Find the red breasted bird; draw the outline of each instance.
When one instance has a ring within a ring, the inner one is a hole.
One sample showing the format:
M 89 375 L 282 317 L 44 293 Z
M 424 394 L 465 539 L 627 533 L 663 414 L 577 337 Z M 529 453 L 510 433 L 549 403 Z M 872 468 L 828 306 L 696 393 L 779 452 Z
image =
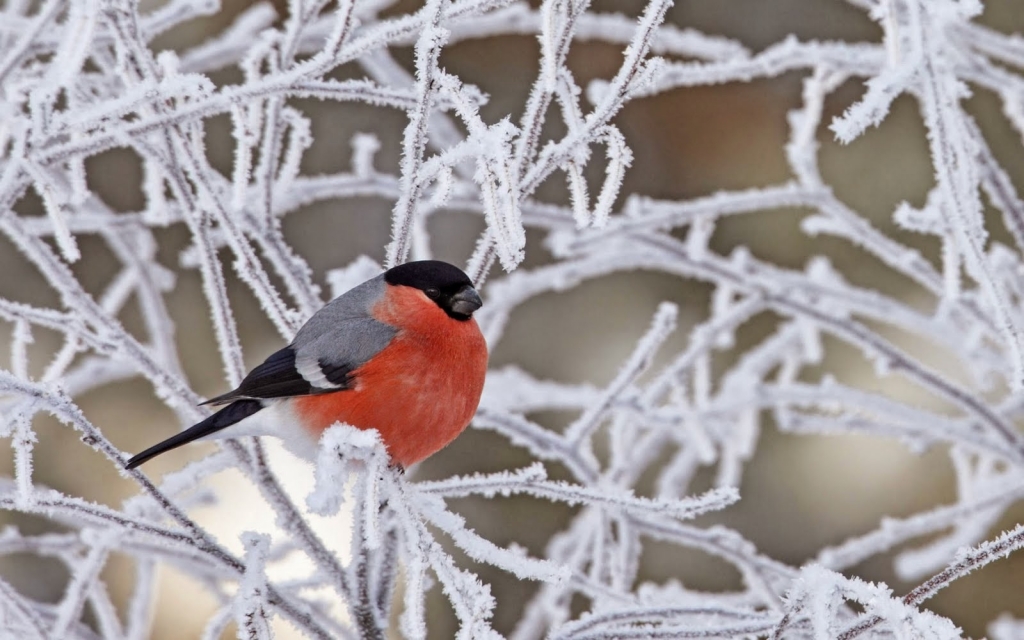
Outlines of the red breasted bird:
M 129 470 L 164 452 L 200 438 L 228 438 L 246 435 L 276 435 L 296 454 L 312 460 L 320 434 L 338 420 L 361 429 L 377 428 L 393 462 L 406 468 L 443 448 L 463 431 L 475 413 L 482 392 L 488 357 L 485 341 L 472 314 L 483 304 L 470 279 L 458 268 L 442 261 L 425 260 L 403 264 L 367 281 L 328 303 L 300 328 L 291 344 L 270 356 L 246 376 L 237 389 L 203 403 L 224 406 L 200 423 L 132 457 L 125 465 Z

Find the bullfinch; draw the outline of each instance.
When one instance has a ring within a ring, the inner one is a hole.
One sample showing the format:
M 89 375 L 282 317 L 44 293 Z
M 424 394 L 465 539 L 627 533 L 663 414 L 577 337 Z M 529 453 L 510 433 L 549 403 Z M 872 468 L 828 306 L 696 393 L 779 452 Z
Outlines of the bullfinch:
M 483 304 L 469 277 L 455 265 L 426 259 L 403 264 L 361 284 L 326 304 L 299 329 L 293 341 L 252 370 L 236 389 L 203 403 L 222 406 L 217 412 L 192 427 L 132 457 L 125 465 L 129 470 L 162 453 L 201 438 L 229 438 L 247 435 L 274 435 L 282 438 L 288 448 L 301 457 L 313 460 L 321 433 L 336 422 L 378 431 L 393 463 L 405 468 L 444 448 L 466 428 L 477 408 L 483 388 L 488 358 L 486 343 L 472 314 Z

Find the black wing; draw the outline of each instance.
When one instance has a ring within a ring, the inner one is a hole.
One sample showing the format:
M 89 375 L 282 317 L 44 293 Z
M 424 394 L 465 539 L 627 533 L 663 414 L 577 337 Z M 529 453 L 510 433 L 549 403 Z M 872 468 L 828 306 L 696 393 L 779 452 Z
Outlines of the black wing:
M 224 404 L 240 399 L 266 399 L 299 396 L 339 391 L 351 388 L 351 373 L 354 367 L 348 364 L 318 363 L 322 375 L 332 385 L 328 387 L 316 386 L 300 373 L 296 366 L 296 352 L 292 347 L 288 346 L 271 355 L 261 364 L 256 367 L 246 376 L 237 389 L 209 400 L 201 404 Z
M 353 388 L 353 372 L 387 346 L 397 333 L 396 328 L 378 321 L 369 315 L 369 311 L 384 292 L 384 280 L 381 276 L 368 281 L 333 300 L 315 314 L 300 328 L 291 344 L 272 355 L 248 374 L 237 389 L 212 399 L 204 404 L 222 404 L 241 399 L 269 399 L 335 392 Z

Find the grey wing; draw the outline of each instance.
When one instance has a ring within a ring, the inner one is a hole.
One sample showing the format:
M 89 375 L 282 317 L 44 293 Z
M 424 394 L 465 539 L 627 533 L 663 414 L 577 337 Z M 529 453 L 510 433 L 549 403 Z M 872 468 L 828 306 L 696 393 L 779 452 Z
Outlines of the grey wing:
M 290 345 L 273 354 L 248 374 L 237 389 L 207 401 L 211 404 L 222 404 L 243 398 L 266 399 L 307 395 L 345 390 L 353 386 L 352 373 L 388 345 L 397 332 L 396 328 L 375 319 L 369 314 L 373 305 L 384 293 L 386 285 L 382 275 L 362 284 L 333 300 L 311 317 L 299 331 Z

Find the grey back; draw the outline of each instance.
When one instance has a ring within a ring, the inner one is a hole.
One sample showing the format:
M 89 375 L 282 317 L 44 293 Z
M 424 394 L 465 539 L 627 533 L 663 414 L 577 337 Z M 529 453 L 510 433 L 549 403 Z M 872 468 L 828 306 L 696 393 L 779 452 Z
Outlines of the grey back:
M 383 274 L 359 285 L 331 301 L 311 317 L 298 332 L 291 344 L 296 354 L 296 367 L 299 371 L 308 370 L 314 363 L 325 369 L 332 367 L 345 367 L 351 370 L 359 367 L 388 345 L 397 333 L 397 328 L 374 319 L 370 314 L 371 307 L 384 295 L 386 286 Z

